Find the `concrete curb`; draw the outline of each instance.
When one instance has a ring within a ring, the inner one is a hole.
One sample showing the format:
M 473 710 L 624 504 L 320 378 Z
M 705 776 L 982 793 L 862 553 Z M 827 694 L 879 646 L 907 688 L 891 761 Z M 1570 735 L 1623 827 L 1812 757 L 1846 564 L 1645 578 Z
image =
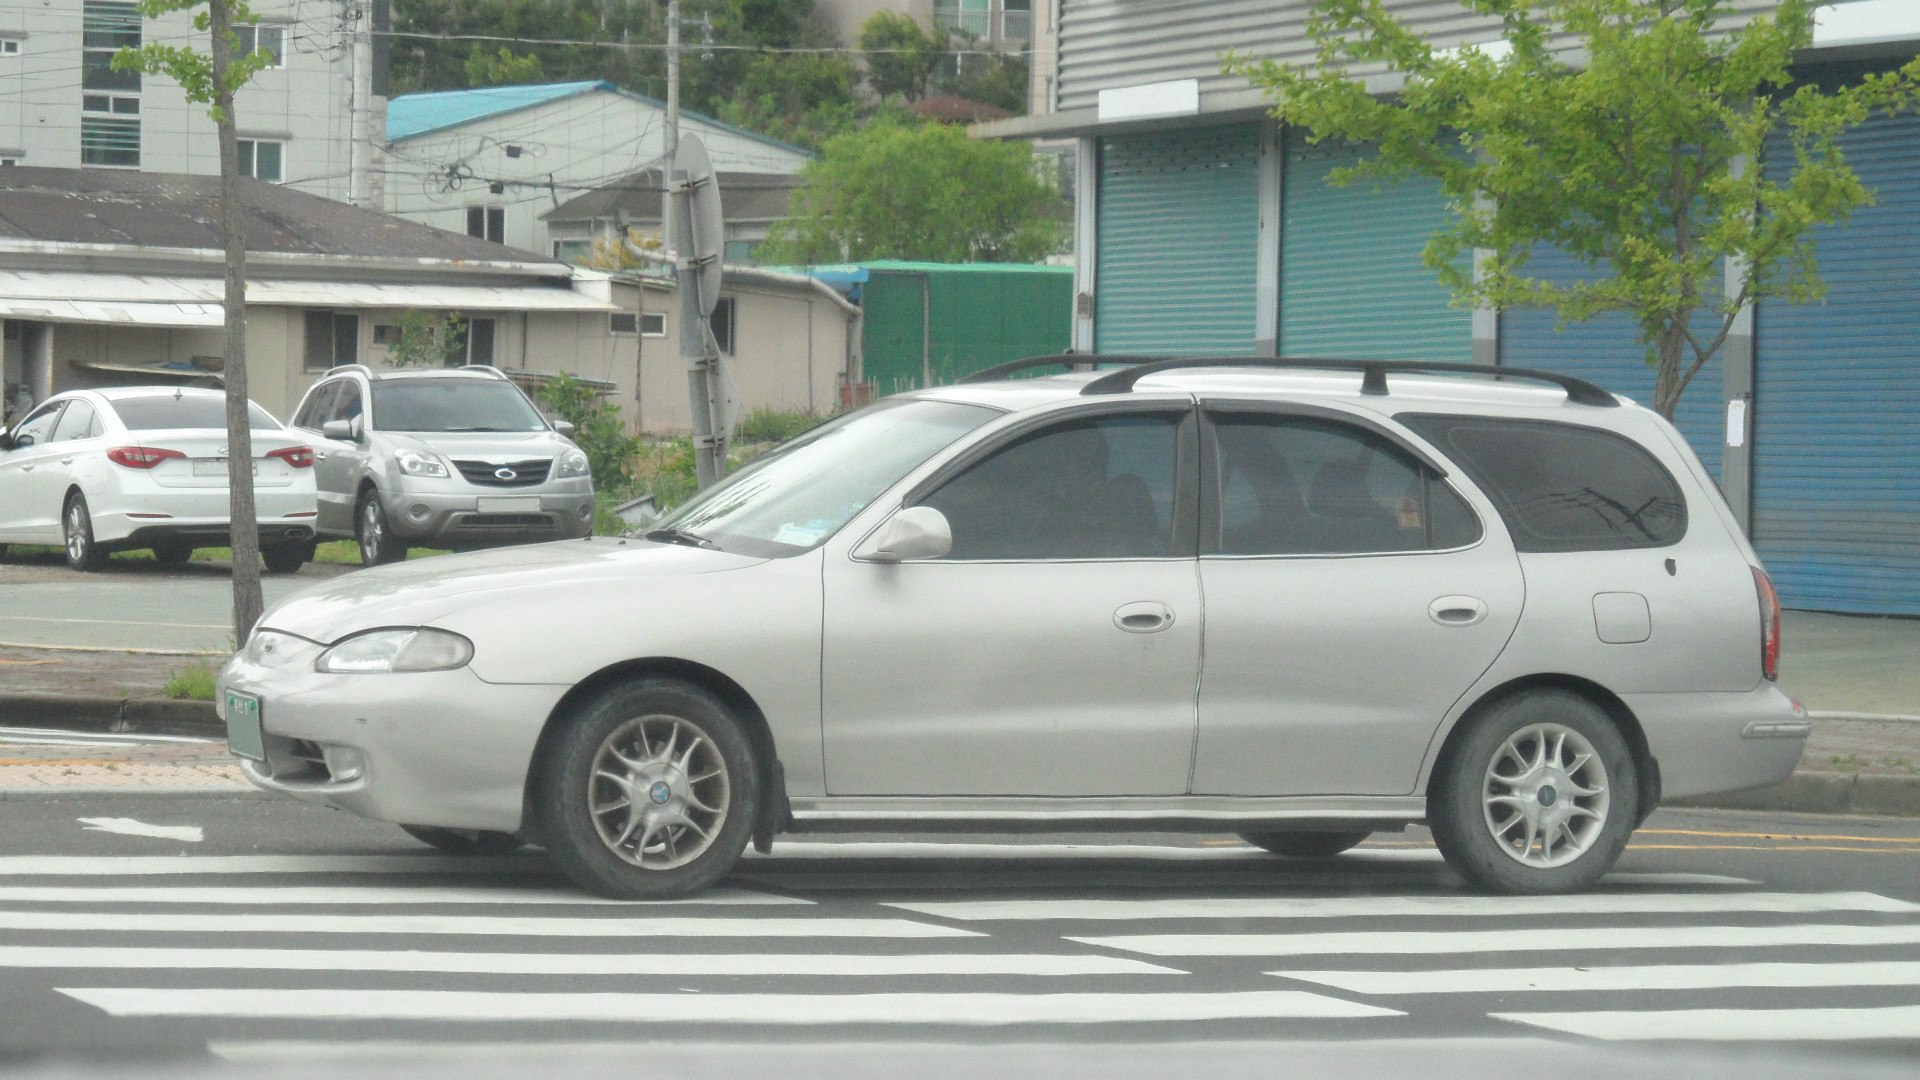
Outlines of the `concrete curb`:
M 1760 810 L 1803 813 L 1872 815 L 1920 817 L 1920 775 L 1896 775 L 1801 771 L 1777 785 L 1750 790 L 1673 800 L 1666 805 L 1716 809 Z
M 62 786 L 48 785 L 28 787 L 0 787 L 0 802 L 35 802 L 82 798 L 90 799 L 126 796 L 167 800 L 190 799 L 262 800 L 285 798 L 258 788 L 138 785 L 98 786 Z
M 218 718 L 212 702 L 24 693 L 0 693 L 0 726 L 38 727 L 87 732 L 128 733 L 197 736 L 213 739 L 225 738 L 225 727 Z

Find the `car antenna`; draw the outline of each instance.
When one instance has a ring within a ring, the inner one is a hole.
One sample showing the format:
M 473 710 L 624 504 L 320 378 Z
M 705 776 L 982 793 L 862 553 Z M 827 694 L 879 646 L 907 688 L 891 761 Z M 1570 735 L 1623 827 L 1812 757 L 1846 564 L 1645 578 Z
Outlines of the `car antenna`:
M 182 399 L 183 395 L 182 388 L 176 387 L 174 397 L 177 402 Z

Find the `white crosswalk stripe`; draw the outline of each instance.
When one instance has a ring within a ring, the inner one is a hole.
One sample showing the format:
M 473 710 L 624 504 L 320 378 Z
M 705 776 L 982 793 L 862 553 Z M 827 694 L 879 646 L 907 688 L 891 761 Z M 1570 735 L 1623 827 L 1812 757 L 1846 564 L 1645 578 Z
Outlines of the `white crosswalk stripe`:
M 1469 1015 L 1475 1036 L 1635 1039 L 1920 1039 L 1920 904 L 1867 891 L 1782 891 L 1715 874 L 1615 874 L 1597 891 L 1567 898 L 1463 895 L 1412 848 L 1313 868 L 1281 880 L 1247 875 L 1244 850 L 1142 845 L 805 841 L 745 865 L 740 884 L 676 903 L 624 903 L 573 892 L 540 857 L 464 858 L 433 856 L 0 857 L 0 966 L 10 983 L 88 1010 L 98 1023 L 181 1024 L 211 1040 L 338 1037 L 343 1046 L 370 1033 L 439 1046 L 464 1024 L 547 1039 L 555 1022 L 587 1023 L 615 1038 L 655 1038 L 722 1025 L 886 1030 L 1166 1024 L 1169 1031 L 1341 1033 L 1388 1038 Z M 971 897 L 946 890 L 977 861 L 1017 875 L 998 895 Z M 1101 861 L 1133 891 L 1061 892 Z M 1181 881 L 1199 863 L 1248 884 L 1196 894 Z M 882 859 L 941 860 L 920 891 L 910 870 L 886 884 Z M 862 885 L 808 884 L 840 873 L 836 857 Z

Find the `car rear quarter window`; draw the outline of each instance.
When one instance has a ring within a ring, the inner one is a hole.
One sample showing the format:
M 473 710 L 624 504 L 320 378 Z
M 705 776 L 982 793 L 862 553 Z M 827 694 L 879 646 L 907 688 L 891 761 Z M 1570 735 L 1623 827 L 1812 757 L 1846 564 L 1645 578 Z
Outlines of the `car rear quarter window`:
M 1672 474 L 1651 454 L 1628 438 L 1600 429 L 1560 422 L 1443 415 L 1403 415 L 1396 417 L 1452 458 L 1494 503 L 1509 526 L 1517 551 L 1534 552 L 1613 550 L 1666 546 L 1680 541 L 1687 529 L 1686 500 Z

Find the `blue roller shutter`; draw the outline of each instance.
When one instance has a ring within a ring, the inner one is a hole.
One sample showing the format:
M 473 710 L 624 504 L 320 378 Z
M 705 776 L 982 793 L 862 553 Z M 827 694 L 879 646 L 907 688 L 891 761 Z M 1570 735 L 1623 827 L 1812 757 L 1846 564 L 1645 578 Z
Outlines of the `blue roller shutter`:
M 1582 378 L 1651 408 L 1654 394 L 1654 369 L 1646 363 L 1646 347 L 1638 342 L 1635 322 L 1623 314 L 1608 314 L 1556 331 L 1557 313 L 1551 308 L 1502 311 L 1499 330 L 1499 356 L 1502 364 L 1543 369 Z M 1715 477 L 1719 476 L 1724 428 L 1724 376 L 1718 354 L 1693 379 L 1681 396 L 1674 422 Z M 1529 273 L 1548 281 L 1566 283 L 1577 281 L 1588 272 L 1581 263 L 1557 249 L 1542 249 L 1528 262 Z M 1708 339 L 1718 330 L 1718 316 L 1704 311 L 1693 325 Z
M 1376 189 L 1370 180 L 1339 188 L 1326 183 L 1330 170 L 1356 161 L 1359 153 L 1349 145 L 1309 145 L 1297 130 L 1287 138 L 1282 219 L 1280 351 L 1287 356 L 1468 361 L 1471 357 L 1471 311 L 1451 306 L 1451 295 L 1421 257 L 1430 236 L 1448 223 L 1448 210 L 1436 181 L 1412 180 Z
M 1871 120 L 1844 139 L 1847 162 L 1877 195 L 1877 204 L 1856 211 L 1848 225 L 1818 231 L 1817 258 L 1829 291 L 1824 304 L 1763 303 L 1756 314 L 1753 539 L 1787 606 L 1860 613 L 1920 614 L 1920 118 L 1909 115 Z M 1785 174 L 1793 162 L 1789 151 L 1770 147 L 1768 168 Z
M 1101 140 L 1095 322 L 1096 348 L 1103 353 L 1250 355 L 1255 333 L 1255 267 L 1257 254 L 1259 125 L 1245 124 L 1111 137 Z

